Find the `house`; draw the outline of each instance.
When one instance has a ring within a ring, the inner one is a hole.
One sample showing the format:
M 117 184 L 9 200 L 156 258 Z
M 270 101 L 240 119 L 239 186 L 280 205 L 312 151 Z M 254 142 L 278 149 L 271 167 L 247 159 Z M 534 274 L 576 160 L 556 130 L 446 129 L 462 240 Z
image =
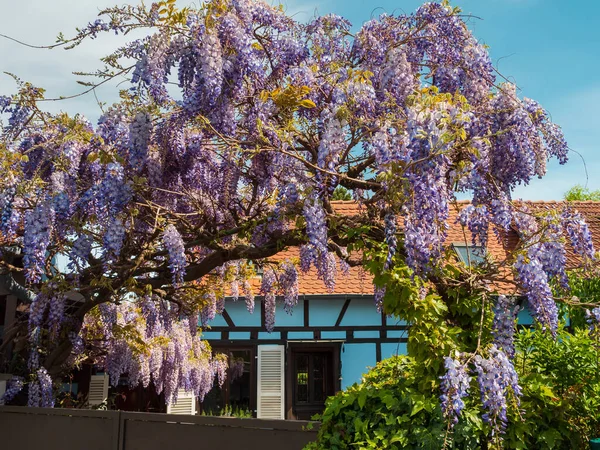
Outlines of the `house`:
M 128 402 L 123 408 L 136 409 L 151 402 L 153 410 L 187 414 L 199 412 L 209 414 L 244 413 L 261 418 L 284 419 L 308 419 L 322 411 L 327 397 L 361 380 L 364 373 L 379 361 L 395 354 L 405 353 L 408 329 L 406 323 L 378 312 L 375 306 L 371 278 L 359 268 L 351 268 L 347 275 L 338 274 L 335 290 L 330 293 L 313 269 L 299 277 L 299 301 L 291 314 L 286 313 L 279 302 L 273 331 L 268 333 L 265 326 L 264 306 L 260 297 L 254 314 L 248 314 L 244 301 L 227 298 L 223 315 L 217 315 L 203 334 L 215 351 L 229 354 L 232 370 L 222 389 L 215 387 L 200 405 L 192 397 L 181 391 L 177 403 L 163 409 L 160 405 L 162 400 L 141 390 L 129 391 Z M 480 249 L 470 245 L 470 235 L 464 233 L 460 225 L 451 225 L 446 242 L 453 248 L 459 260 L 468 263 L 480 257 Z M 573 202 L 571 206 L 584 216 L 591 230 L 596 247 L 600 249 L 600 202 Z M 519 243 L 517 234 L 511 230 L 499 241 L 491 232 L 486 252 L 496 259 L 504 259 Z M 89 390 L 90 404 L 100 403 L 107 397 L 108 385 L 106 375 L 95 374 L 80 384 Z M 0 326 L 9 324 L 17 306 L 17 298 L 12 295 L 4 296 L 0 291 Z M 355 202 L 334 202 L 335 211 L 345 215 L 359 215 L 361 211 Z M 527 202 L 530 209 L 554 209 L 561 206 L 561 202 Z M 272 258 L 282 260 L 298 257 L 298 248 L 290 248 Z M 519 317 L 521 323 L 531 323 L 531 317 L 524 311 Z M 574 254 L 567 250 L 570 265 L 578 264 Z M 455 223 L 455 210 L 449 223 Z M 464 207 L 467 203 L 462 201 L 458 207 Z
M 395 354 L 405 353 L 408 329 L 405 323 L 377 312 L 374 302 L 373 288 L 370 276 L 361 272 L 360 268 L 352 268 L 347 276 L 338 274 L 335 292 L 328 292 L 313 267 L 309 273 L 299 275 L 299 300 L 291 315 L 278 306 L 273 333 L 266 332 L 263 303 L 253 315 L 247 312 L 244 302 L 227 299 L 223 314 L 217 316 L 203 334 L 216 351 L 228 353 L 235 360 L 244 362 L 244 376 L 229 379 L 222 389 L 215 388 L 200 407 L 207 411 L 214 412 L 227 405 L 231 408 L 254 411 L 259 418 L 308 419 L 322 411 L 327 397 L 361 380 L 364 373 L 378 362 Z M 459 259 L 465 263 L 473 262 L 481 257 L 481 249 L 470 245 L 470 233 L 465 234 L 459 225 L 453 225 L 448 232 L 447 244 L 453 247 Z M 498 260 L 503 260 L 517 247 L 519 240 L 516 232 L 510 230 L 500 241 L 490 232 L 486 252 Z M 592 232 L 596 248 L 600 248 L 600 202 L 573 202 L 572 207 L 584 215 Z M 354 215 L 362 213 L 354 202 L 333 202 L 334 209 L 341 214 Z M 555 209 L 563 204 L 559 202 L 526 202 L 532 210 Z M 283 260 L 298 257 L 298 249 L 292 248 L 278 254 L 275 259 Z M 527 325 L 533 322 L 526 310 L 519 314 L 519 323 Z M 576 256 L 567 248 L 568 263 L 572 266 L 577 264 Z M 458 211 L 453 211 L 450 223 L 454 223 Z M 459 202 L 459 208 L 464 207 L 468 202 Z

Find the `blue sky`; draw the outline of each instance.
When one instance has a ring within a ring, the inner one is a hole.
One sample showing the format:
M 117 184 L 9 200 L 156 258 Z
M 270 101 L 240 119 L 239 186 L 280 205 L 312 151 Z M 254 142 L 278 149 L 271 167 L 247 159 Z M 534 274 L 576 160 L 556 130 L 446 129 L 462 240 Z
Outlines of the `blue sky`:
M 507 78 L 514 80 L 521 90 L 521 95 L 536 99 L 549 111 L 555 122 L 562 126 L 570 146 L 585 158 L 589 175 L 588 188 L 600 189 L 600 66 L 600 29 L 598 22 L 600 2 L 588 0 L 571 1 L 549 0 L 456 0 L 451 4 L 461 7 L 464 13 L 479 17 L 469 19 L 469 25 L 479 40 L 489 45 L 494 63 Z M 6 40 L 0 40 L 0 70 L 8 71 L 47 89 L 49 96 L 69 95 L 80 90 L 71 72 L 77 70 L 94 70 L 98 59 L 122 40 L 113 36 L 105 36 L 70 52 L 28 49 Z M 16 2 L 0 0 L 5 5 L 0 23 L 0 32 L 33 44 L 51 44 L 60 30 L 66 34 L 94 19 L 99 8 L 114 4 L 116 0 L 23 0 Z M 304 20 L 316 14 L 336 13 L 347 18 L 358 28 L 362 22 L 383 12 L 413 12 L 422 2 L 413 0 L 377 1 L 355 0 L 287 0 L 284 4 L 289 12 Z M 550 163 L 546 177 L 516 191 L 515 196 L 527 199 L 559 199 L 572 184 L 586 184 L 586 174 L 580 157 L 572 153 L 570 162 L 566 166 Z M 100 112 L 93 95 L 68 101 L 49 103 L 48 109 L 82 113 L 95 122 Z M 97 91 L 99 100 L 109 102 L 115 101 L 115 84 Z M 8 76 L 0 75 L 0 92 L 4 94 L 14 91 L 14 84 Z M 181 5 L 190 4 L 189 0 L 178 0 Z

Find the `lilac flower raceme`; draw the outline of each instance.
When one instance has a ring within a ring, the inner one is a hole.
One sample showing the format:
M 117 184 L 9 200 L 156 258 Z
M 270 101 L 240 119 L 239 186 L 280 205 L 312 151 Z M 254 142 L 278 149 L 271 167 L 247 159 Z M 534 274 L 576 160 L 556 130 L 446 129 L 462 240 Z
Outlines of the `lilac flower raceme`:
M 14 199 L 16 194 L 16 190 L 14 186 L 7 187 L 7 189 L 0 193 L 0 232 L 7 235 L 10 235 L 15 232 L 11 228 L 11 218 L 13 214 Z
M 37 372 L 37 377 L 39 384 L 41 397 L 39 407 L 54 407 L 54 401 L 52 381 L 50 377 L 45 368 L 41 367 Z
M 173 225 L 168 225 L 163 234 L 163 242 L 169 253 L 169 266 L 171 269 L 173 276 L 173 285 L 181 285 L 184 279 L 187 262 L 186 260 L 184 243 L 181 236 L 177 230 Z
M 245 363 L 243 359 L 240 358 L 234 359 L 232 354 L 230 354 L 229 359 L 230 363 L 229 364 L 230 381 L 233 381 L 243 376 L 245 370 L 244 367 Z
M 52 228 L 54 224 L 54 213 L 52 208 L 47 204 L 41 204 L 32 211 L 26 212 L 23 242 L 24 250 L 24 257 L 23 261 L 25 269 L 26 280 L 30 283 L 34 283 L 39 282 L 44 271 L 44 266 L 47 248 L 50 243 Z
M 276 279 L 274 271 L 270 268 L 266 268 L 264 271 L 261 284 L 261 293 L 264 297 L 265 325 L 267 332 L 272 332 L 275 324 L 276 298 L 275 287 Z
M 468 396 L 468 391 L 470 386 L 471 378 L 468 374 L 468 366 L 450 357 L 446 357 L 444 365 L 446 369 L 446 373 L 441 378 L 441 389 L 442 393 L 440 397 L 443 413 L 446 418 L 450 420 L 451 426 L 454 426 L 457 422 L 465 405 L 463 399 Z
M 285 311 L 291 314 L 294 307 L 297 304 L 299 291 L 298 284 L 298 274 L 295 266 L 291 261 L 287 261 L 282 264 L 280 273 L 279 274 L 279 287 L 282 292 L 283 290 L 284 306 Z
M 228 361 L 226 356 L 222 358 L 214 358 L 213 362 L 217 376 L 219 387 L 222 387 L 224 383 L 227 376 Z
M 201 320 L 202 326 L 205 326 L 216 317 L 216 304 L 217 300 L 214 292 L 210 292 L 204 295 L 204 299 L 206 302 L 205 306 L 201 309 Z
M 64 316 L 66 299 L 65 295 L 61 293 L 56 293 L 49 298 L 48 307 L 48 316 L 47 320 L 50 333 L 51 337 L 56 338 L 60 330 L 64 320 Z
M 7 383 L 7 387 L 4 393 L 0 398 L 0 405 L 4 405 L 12 401 L 18 393 L 22 390 L 24 385 L 24 381 L 22 377 L 18 376 L 13 376 Z
M 503 351 L 510 359 L 514 358 L 515 351 L 514 346 L 514 335 L 516 324 L 516 319 L 519 309 L 515 302 L 514 298 L 508 297 L 504 295 L 499 295 L 494 306 L 494 320 L 492 333 L 494 337 L 494 342 L 497 348 Z
M 118 219 L 111 219 L 107 227 L 104 237 L 103 242 L 107 257 L 112 258 L 118 257 L 120 253 L 123 243 L 125 236 L 126 231 L 122 222 Z
M 595 333 L 600 333 L 600 307 L 597 307 L 590 310 L 586 310 L 586 320 L 589 326 L 590 333 L 594 334 Z
M 150 139 L 150 135 L 152 130 L 151 117 L 146 113 L 141 112 L 136 115 L 129 128 L 130 141 L 129 158 L 130 166 L 136 170 L 141 170 L 146 161 L 148 154 L 148 147 Z
M 462 209 L 457 220 L 471 232 L 473 245 L 481 245 L 482 247 L 486 247 L 488 238 L 489 218 L 487 208 L 485 205 L 477 206 L 469 205 Z
M 309 243 L 315 250 L 319 254 L 327 252 L 327 226 L 325 220 L 325 214 L 321 202 L 313 195 L 310 200 L 306 200 L 304 206 L 304 217 L 306 221 L 306 231 Z
M 401 48 L 394 48 L 387 54 L 387 60 L 380 74 L 380 84 L 382 91 L 382 95 L 386 92 L 392 95 L 399 105 L 403 105 L 407 96 L 417 89 L 417 84 L 411 64 L 408 62 L 406 53 Z
M 326 119 L 322 138 L 319 146 L 317 163 L 320 169 L 330 172 L 335 172 L 339 162 L 340 155 L 347 148 L 343 130 L 344 124 L 334 117 L 330 117 Z M 317 172 L 317 179 L 320 180 L 321 189 L 326 189 L 331 188 L 322 184 L 329 179 L 333 186 L 335 186 L 335 179 L 331 180 L 331 176 L 323 172 Z
M 518 376 L 512 363 L 503 351 L 498 349 L 496 346 L 492 346 L 487 359 L 479 355 L 476 356 L 474 362 L 475 368 L 478 375 L 477 379 L 480 389 L 481 395 L 481 399 L 485 413 L 482 418 L 492 426 L 493 433 L 503 433 L 506 428 L 508 419 L 507 416 L 508 400 L 512 395 L 519 403 L 519 398 L 521 394 L 521 389 L 518 383 Z
M 378 287 L 374 286 L 374 302 L 378 313 L 381 313 L 383 310 L 383 301 L 386 291 L 386 287 Z
M 556 331 L 558 323 L 558 309 L 554 300 L 550 286 L 547 273 L 543 269 L 542 263 L 535 256 L 531 250 L 529 256 L 519 255 L 515 264 L 518 280 L 524 293 L 527 297 L 528 301 L 529 310 L 538 321 L 554 333 Z
M 91 252 L 93 243 L 90 237 L 84 234 L 78 237 L 73 243 L 69 257 L 70 258 L 69 269 L 76 270 L 80 269 L 87 264 L 88 258 Z
M 197 31 L 199 39 L 196 43 L 195 54 L 196 65 L 195 70 L 195 76 L 189 93 L 184 99 L 184 104 L 190 112 L 205 110 L 215 106 L 216 102 L 222 91 L 223 85 L 223 66 L 222 45 L 217 35 L 204 29 L 198 28 Z
M 112 214 L 118 214 L 131 199 L 131 190 L 129 184 L 124 180 L 125 170 L 119 163 L 111 163 L 107 165 L 105 173 L 101 183 L 98 195 L 99 200 L 113 220 Z
M 244 294 L 245 300 L 246 305 L 249 313 L 253 313 L 254 312 L 255 304 L 255 298 L 252 290 L 252 286 L 250 285 L 249 281 L 245 280 L 242 286 L 242 289 Z
M 329 292 L 334 292 L 335 288 L 337 269 L 337 260 L 335 254 L 331 252 L 325 252 L 319 254 L 316 260 L 317 275 L 323 282 L 325 286 Z
M 28 407 L 41 407 L 41 390 L 39 380 L 35 380 L 28 383 Z
M 42 326 L 42 325 L 47 308 L 48 307 L 49 299 L 47 295 L 43 293 L 39 293 L 32 301 L 30 305 L 29 312 L 29 330 L 30 334 L 35 328 Z
M 387 213 L 384 219 L 385 221 L 385 226 L 386 242 L 388 246 L 388 252 L 384 266 L 384 271 L 389 269 L 391 267 L 392 261 L 397 249 L 396 226 L 396 216 L 391 213 Z
M 579 213 L 568 211 L 570 210 L 565 210 L 561 216 L 563 226 L 568 236 L 572 246 L 576 253 L 586 262 L 596 261 L 595 250 L 592 240 L 592 236 L 588 226 Z

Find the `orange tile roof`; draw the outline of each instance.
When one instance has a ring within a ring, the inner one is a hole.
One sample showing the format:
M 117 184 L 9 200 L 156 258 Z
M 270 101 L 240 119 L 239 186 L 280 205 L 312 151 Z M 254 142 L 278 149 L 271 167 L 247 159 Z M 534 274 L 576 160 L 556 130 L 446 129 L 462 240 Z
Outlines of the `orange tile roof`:
M 373 293 L 373 289 L 372 278 L 370 274 L 365 272 L 361 267 L 351 267 L 346 275 L 342 273 L 338 263 L 338 269 L 335 288 L 333 292 L 328 291 L 322 280 L 318 279 L 316 267 L 312 267 L 306 274 L 299 271 L 299 295 L 305 295 L 344 294 L 357 294 L 364 295 Z M 269 259 L 275 261 L 282 261 L 288 259 L 295 260 L 299 259 L 299 247 L 291 247 Z M 257 279 L 253 287 L 257 292 L 260 287 L 260 283 Z
M 342 274 L 338 267 L 335 290 L 332 292 L 328 291 L 324 284 L 318 277 L 314 267 L 307 273 L 299 273 L 299 295 L 325 295 L 329 294 L 364 295 L 373 294 L 372 276 L 359 267 L 352 267 L 347 275 Z M 516 232 L 512 230 L 504 234 L 499 240 L 490 228 L 488 239 L 487 251 L 496 261 L 505 261 L 518 244 L 519 240 Z M 583 215 L 591 230 L 595 247 L 600 249 L 600 202 L 569 202 L 569 206 Z M 471 243 L 471 235 L 468 230 L 464 231 L 462 227 L 456 220 L 460 210 L 470 202 L 466 201 L 461 201 L 456 204 L 457 208 L 452 205 L 450 209 L 449 228 L 446 243 L 450 245 L 460 243 Z M 359 216 L 365 214 L 366 210 L 353 201 L 334 201 L 331 206 L 336 213 L 346 216 Z M 547 202 L 524 202 L 532 211 L 551 210 L 564 206 L 566 202 L 551 201 Z M 299 247 L 291 247 L 275 255 L 269 260 L 278 261 L 289 259 L 295 260 L 299 259 Z M 567 245 L 567 253 L 568 263 L 571 268 L 579 264 L 579 260 Z M 512 277 L 510 268 L 506 266 L 500 270 L 501 275 L 509 279 Z M 496 283 L 497 288 L 508 293 L 511 288 L 508 284 Z M 258 291 L 260 284 L 260 280 L 254 279 L 254 288 Z

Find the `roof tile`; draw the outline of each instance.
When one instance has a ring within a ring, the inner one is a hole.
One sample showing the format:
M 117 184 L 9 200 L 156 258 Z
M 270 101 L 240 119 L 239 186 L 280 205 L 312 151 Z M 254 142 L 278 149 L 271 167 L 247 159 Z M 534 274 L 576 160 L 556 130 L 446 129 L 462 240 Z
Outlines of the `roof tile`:
M 342 274 L 338 268 L 335 288 L 333 292 L 328 291 L 323 282 L 318 278 L 316 270 L 313 266 L 309 272 L 299 274 L 299 294 L 304 295 L 352 294 L 373 294 L 372 276 L 359 267 L 352 267 L 346 275 Z M 504 261 L 516 247 L 519 240 L 516 232 L 512 229 L 498 238 L 491 229 L 488 238 L 488 252 L 495 260 Z M 568 202 L 569 206 L 574 210 L 579 211 L 585 219 L 591 231 L 595 247 L 600 249 L 600 202 L 585 201 L 581 202 Z M 456 208 L 451 208 L 450 214 L 448 236 L 446 241 L 448 245 L 466 242 L 470 244 L 471 238 L 469 232 L 464 230 L 456 221 L 460 209 L 469 204 L 469 201 L 459 201 Z M 336 213 L 347 216 L 359 216 L 367 212 L 354 201 L 333 201 L 332 206 Z M 556 209 L 565 205 L 565 202 L 555 201 L 528 201 L 524 203 L 533 211 Z M 299 258 L 299 247 L 291 247 L 275 255 L 272 260 L 279 261 L 290 259 L 294 260 Z M 567 245 L 567 257 L 569 267 L 574 267 L 580 264 L 572 249 Z M 507 292 L 514 289 L 513 284 L 503 283 L 496 283 L 496 289 Z M 509 279 L 512 277 L 510 268 L 503 267 L 500 274 Z M 253 282 L 254 287 L 258 290 L 261 281 L 257 278 Z

